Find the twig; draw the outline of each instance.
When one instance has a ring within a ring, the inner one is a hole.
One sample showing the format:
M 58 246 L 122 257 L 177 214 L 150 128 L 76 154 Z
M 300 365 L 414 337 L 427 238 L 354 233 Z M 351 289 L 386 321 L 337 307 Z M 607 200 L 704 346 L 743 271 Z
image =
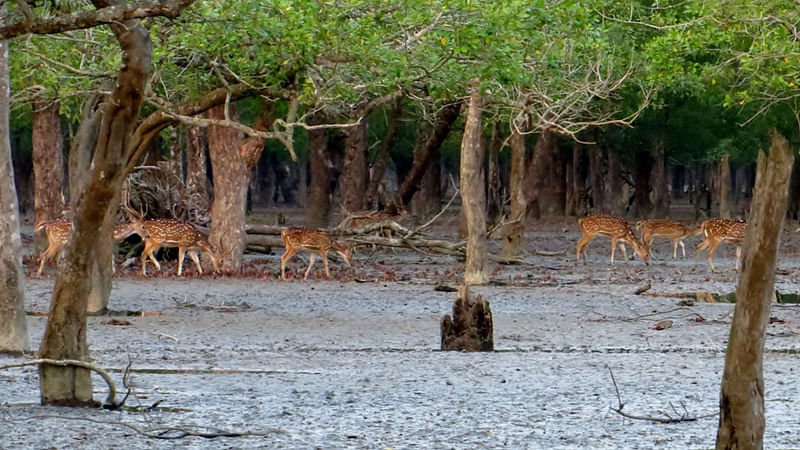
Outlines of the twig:
M 683 422 L 691 422 L 706 418 L 717 416 L 718 412 L 700 416 L 690 416 L 684 405 L 684 412 L 677 417 L 673 417 L 666 413 L 663 413 L 665 417 L 640 416 L 627 413 L 622 411 L 625 405 L 621 400 L 621 396 L 611 367 L 607 365 L 617 397 L 618 403 L 617 407 L 611 407 L 610 409 L 624 417 L 636 420 L 641 420 L 664 424 L 678 423 Z M 672 407 L 673 411 L 677 412 L 674 406 L 670 403 Z

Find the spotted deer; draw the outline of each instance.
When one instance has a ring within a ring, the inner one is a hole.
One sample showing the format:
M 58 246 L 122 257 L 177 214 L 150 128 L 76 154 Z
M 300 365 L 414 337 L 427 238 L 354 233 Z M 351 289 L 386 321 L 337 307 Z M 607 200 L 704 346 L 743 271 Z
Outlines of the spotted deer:
M 690 227 L 682 223 L 669 220 L 646 220 L 637 222 L 636 227 L 641 230 L 641 237 L 643 242 L 647 247 L 649 256 L 653 256 L 652 249 L 652 244 L 654 237 L 667 237 L 672 239 L 673 243 L 673 259 L 677 258 L 677 249 L 680 244 L 683 257 L 686 257 L 684 239 L 689 236 L 701 233 L 700 227 Z
M 44 230 L 48 240 L 48 247 L 44 250 L 40 256 L 40 264 L 37 272 L 37 276 L 41 276 L 44 266 L 49 259 L 59 254 L 67 242 L 72 231 L 72 222 L 68 219 L 61 218 L 54 220 L 41 222 L 35 226 L 35 231 L 39 231 Z M 129 223 L 115 226 L 112 238 L 116 241 L 120 241 L 134 234 L 145 235 L 142 221 L 134 220 Z M 116 272 L 112 254 L 112 272 Z
M 646 246 L 642 242 L 633 232 L 629 224 L 624 220 L 618 217 L 603 215 L 588 215 L 578 220 L 583 234 L 577 245 L 576 260 L 580 261 L 581 252 L 584 256 L 584 264 L 586 264 L 586 249 L 590 241 L 597 236 L 605 236 L 611 238 L 611 258 L 610 262 L 613 266 L 614 262 L 615 249 L 618 243 L 622 242 L 626 243 L 632 247 L 637 255 L 642 259 L 645 264 L 649 264 L 648 251 Z M 621 246 L 625 258 L 627 261 L 627 253 L 624 246 Z
M 744 240 L 747 224 L 745 220 L 739 220 L 719 219 L 709 219 L 702 223 L 700 227 L 704 239 L 699 245 L 697 249 L 696 260 L 699 259 L 699 255 L 703 250 L 707 249 L 707 257 L 711 271 L 715 271 L 715 267 L 713 263 L 712 256 L 714 252 L 721 243 L 726 242 L 737 243 L 735 267 L 738 271 L 741 255 L 741 244 Z
M 153 219 L 144 221 L 143 225 L 147 235 L 144 241 L 144 249 L 140 257 L 143 275 L 146 275 L 147 258 L 150 258 L 158 271 L 162 269 L 154 255 L 155 251 L 162 247 L 178 247 L 178 276 L 182 276 L 182 268 L 185 255 L 188 251 L 190 257 L 194 262 L 201 275 L 203 270 L 196 252 L 203 251 L 210 257 L 215 271 L 219 270 L 220 259 L 217 249 L 211 245 L 206 237 L 194 225 L 171 219 Z
M 286 280 L 285 270 L 287 262 L 298 250 L 303 249 L 311 251 L 309 264 L 303 279 L 307 279 L 315 260 L 315 253 L 319 253 L 323 261 L 327 278 L 331 278 L 326 254 L 330 251 L 334 251 L 340 254 L 348 265 L 352 266 L 352 257 L 351 246 L 334 240 L 328 232 L 322 230 L 301 228 L 286 228 L 281 231 L 281 237 L 286 250 L 281 259 L 281 278 Z

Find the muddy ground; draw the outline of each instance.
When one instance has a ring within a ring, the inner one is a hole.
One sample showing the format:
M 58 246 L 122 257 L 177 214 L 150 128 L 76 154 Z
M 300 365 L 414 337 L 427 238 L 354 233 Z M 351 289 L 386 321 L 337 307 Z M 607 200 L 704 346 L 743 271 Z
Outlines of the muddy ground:
M 712 274 L 692 257 L 672 261 L 670 243 L 657 240 L 657 258 L 646 268 L 639 260 L 608 265 L 609 242 L 600 238 L 591 243 L 588 266 L 574 264 L 574 246 L 580 235 L 572 219 L 547 222 L 526 235 L 527 263 L 519 266 L 491 266 L 492 285 L 475 289 L 491 301 L 497 352 L 476 354 L 440 352 L 439 319 L 451 309 L 454 293 L 435 290 L 440 285 L 455 287 L 464 263 L 454 258 L 384 250 L 368 258 L 369 248 L 358 252 L 353 270 L 331 261 L 336 280 L 278 281 L 280 254 L 248 256 L 246 278 L 197 276 L 191 265 L 183 278 L 161 273 L 145 279 L 137 274 L 138 263 L 117 275 L 111 305 L 115 315 L 89 318 L 89 338 L 94 360 L 122 384 L 122 371 L 131 361 L 130 396 L 123 411 L 45 408 L 38 406 L 38 380 L 35 368 L 0 370 L 0 447 L 5 448 L 558 448 L 713 448 L 716 430 L 719 388 L 733 305 L 725 303 L 683 305 L 673 294 L 701 291 L 734 292 L 733 246 L 722 247 L 714 260 L 721 272 Z M 800 310 L 796 305 L 774 304 L 768 333 L 765 372 L 767 425 L 765 448 L 800 448 L 799 388 Z M 783 240 L 776 286 L 780 292 L 800 292 L 800 236 L 786 232 Z M 26 278 L 26 309 L 32 313 L 48 311 L 56 269 L 50 266 L 44 278 Z M 139 432 L 166 428 L 254 433 L 247 436 L 162 440 L 147 437 Z M 619 404 L 609 369 L 613 372 L 626 413 L 643 416 L 699 418 L 695 421 L 667 424 L 627 419 L 610 410 Z M 33 349 L 38 348 L 47 317 L 30 315 L 29 328 Z M 104 399 L 107 386 L 95 377 L 96 399 Z M 536 250 L 567 251 L 556 257 L 535 256 Z M 305 269 L 303 259 L 291 262 L 292 272 Z M 649 282 L 647 295 L 634 295 L 635 289 Z M 657 331 L 655 323 L 670 319 L 671 327 Z M 699 238 L 686 240 L 691 255 Z M 1 357 L 0 365 L 25 359 Z M 174 273 L 175 263 L 166 263 L 165 269 Z

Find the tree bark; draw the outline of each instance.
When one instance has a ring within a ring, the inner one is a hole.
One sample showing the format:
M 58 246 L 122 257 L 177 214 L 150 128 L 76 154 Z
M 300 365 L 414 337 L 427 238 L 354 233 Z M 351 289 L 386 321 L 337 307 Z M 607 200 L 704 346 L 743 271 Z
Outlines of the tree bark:
M 587 147 L 589 158 L 590 181 L 591 191 L 592 205 L 595 212 L 608 212 L 605 193 L 605 176 L 607 171 L 603 163 L 603 156 L 601 147 L 597 142 L 597 134 L 596 130 L 590 130 L 590 139 L 593 143 Z M 609 184 L 613 183 L 611 163 L 611 159 L 609 154 L 609 165 L 608 172 Z
M 345 140 L 345 150 L 340 181 L 341 206 L 348 212 L 363 210 L 366 190 L 366 161 L 368 122 L 366 116 L 368 112 L 365 105 L 355 108 L 349 119 L 354 122 L 360 120 L 359 124 L 350 128 Z
M 526 130 L 526 123 L 520 123 L 512 132 L 510 139 L 511 155 L 511 172 L 509 184 L 510 194 L 510 219 L 511 223 L 506 230 L 503 238 L 502 255 L 511 258 L 520 256 L 523 237 L 527 203 L 524 192 L 526 160 L 525 138 L 523 134 Z
M 336 178 L 336 169 L 331 162 L 329 153 L 327 132 L 323 129 L 313 129 L 309 132 L 310 166 L 310 186 L 308 192 L 309 205 L 306 214 L 306 225 L 312 227 L 326 227 L 330 219 L 331 207 L 331 197 Z
M 462 101 L 458 101 L 444 106 L 439 112 L 433 129 L 431 133 L 425 140 L 420 142 L 414 152 L 415 158 L 411 169 L 405 177 L 400 185 L 397 195 L 403 205 L 409 204 L 414 194 L 419 187 L 420 181 L 430 166 L 438 157 L 440 148 L 448 135 L 460 113 Z
M 729 219 L 732 217 L 731 212 L 730 196 L 731 178 L 731 174 L 729 160 L 729 155 L 723 155 L 719 164 L 719 184 L 718 188 L 719 190 L 719 204 L 720 218 Z
M 471 86 L 472 90 L 461 147 L 460 168 L 460 174 L 462 209 L 466 219 L 468 234 L 464 283 L 468 285 L 479 284 L 487 284 L 488 278 L 486 223 L 486 200 L 484 186 L 484 178 L 482 173 L 483 161 L 483 142 L 481 130 L 481 117 L 482 97 L 477 81 L 473 81 Z
M 487 206 L 488 216 L 488 223 L 492 225 L 499 223 L 503 213 L 503 195 L 500 171 L 499 158 L 503 143 L 501 122 L 497 120 L 494 125 L 490 144 L 490 148 L 488 162 Z
M 546 197 L 544 193 L 546 181 L 549 178 L 548 171 L 553 169 L 554 165 L 553 155 L 554 135 L 551 130 L 543 130 L 536 142 L 530 167 L 527 171 L 526 183 L 527 187 L 526 189 L 528 201 L 527 211 L 529 219 L 540 219 L 542 216 L 543 206 L 546 201 Z
M 32 153 L 34 176 L 34 206 L 35 224 L 59 218 L 63 211 L 64 206 L 62 190 L 63 186 L 63 172 L 64 166 L 59 112 L 60 104 L 57 100 L 53 102 L 34 102 L 33 107 Z M 42 234 L 36 234 L 36 248 L 42 250 L 48 245 L 46 237 Z
M 211 209 L 212 220 L 209 241 L 215 248 L 219 255 L 224 255 L 220 268 L 225 271 L 238 271 L 241 266 L 241 261 L 246 244 L 245 239 L 245 221 L 247 192 L 251 173 L 250 152 L 259 153 L 263 147 L 263 141 L 259 138 L 246 144 L 245 140 L 240 132 L 229 127 L 217 126 L 208 126 L 209 159 L 212 165 L 214 193 Z M 208 110 L 207 115 L 209 119 L 226 120 L 225 105 L 219 105 Z M 234 106 L 229 106 L 230 120 L 237 120 Z
M 388 116 L 388 126 L 375 162 L 372 166 L 370 172 L 369 183 L 367 188 L 366 203 L 367 208 L 372 209 L 377 209 L 379 200 L 378 195 L 378 189 L 383 179 L 386 169 L 391 161 L 391 151 L 397 139 L 397 132 L 402 114 L 403 110 L 403 103 L 401 98 L 397 98 L 393 103 Z
M 636 165 L 634 173 L 634 202 L 632 208 L 634 217 L 649 217 L 653 209 L 653 206 L 650 200 L 650 176 L 652 164 L 650 155 L 645 152 L 640 152 L 636 158 Z
M 653 208 L 654 216 L 660 218 L 665 218 L 669 217 L 671 202 L 667 174 L 667 166 L 666 145 L 664 141 L 664 137 L 660 132 L 653 136 L 653 165 L 650 179 L 652 184 L 653 194 Z
M 210 188 L 208 176 L 207 142 L 206 129 L 199 127 L 187 127 L 186 131 L 187 137 L 187 143 L 185 151 L 185 176 L 183 192 L 181 193 L 182 201 L 190 205 L 198 211 L 208 212 L 211 204 Z M 202 215 L 198 214 L 197 217 L 192 217 L 195 221 L 200 217 L 206 217 L 206 213 Z
M 607 149 L 608 161 L 608 180 L 609 194 L 605 199 L 604 212 L 608 212 L 615 215 L 620 215 L 624 214 L 626 208 L 629 191 L 624 179 L 622 163 L 619 156 L 619 151 L 612 146 Z
M 9 114 L 10 93 L 9 46 L 8 41 L 0 41 L 0 352 L 18 354 L 29 351 L 29 344 L 26 319 L 24 308 L 24 276 L 22 262 L 22 245 L 20 237 L 19 211 L 11 153 Z M 6 18 L 7 8 L 5 3 L 0 8 L 0 17 Z
M 458 288 L 458 295 L 453 306 L 453 316 L 445 315 L 441 321 L 441 349 L 445 351 L 494 351 L 493 340 L 493 320 L 489 302 L 479 295 L 474 299 L 470 294 L 469 285 L 465 284 Z
M 736 295 L 737 299 L 729 338 L 721 387 L 719 424 L 716 445 L 716 449 L 763 449 L 763 435 L 765 427 L 764 407 L 763 356 L 766 331 L 769 321 L 771 303 L 774 296 L 774 283 L 777 255 L 786 210 L 789 180 L 794 157 L 785 138 L 774 129 L 769 131 L 771 143 L 769 155 L 759 154 L 756 184 L 751 213 L 744 244 L 744 258 Z
M 131 138 L 139 113 L 151 69 L 152 43 L 145 28 L 135 19 L 109 25 L 121 47 L 123 59 L 112 94 L 103 105 L 103 112 L 91 165 L 92 169 L 86 188 L 77 202 L 71 235 L 64 249 L 65 256 L 56 281 L 46 329 L 39 351 L 40 358 L 59 359 L 88 360 L 89 355 L 86 337 L 87 327 L 86 317 L 90 284 L 90 271 L 97 257 L 95 251 L 99 239 L 110 238 L 111 230 L 104 229 L 102 225 L 121 187 L 130 154 Z M 91 378 L 88 370 L 74 367 L 63 367 L 44 364 L 39 366 L 41 397 L 42 404 L 67 405 L 93 404 Z M 94 5 L 99 8 L 108 5 L 103 0 L 95 0 Z

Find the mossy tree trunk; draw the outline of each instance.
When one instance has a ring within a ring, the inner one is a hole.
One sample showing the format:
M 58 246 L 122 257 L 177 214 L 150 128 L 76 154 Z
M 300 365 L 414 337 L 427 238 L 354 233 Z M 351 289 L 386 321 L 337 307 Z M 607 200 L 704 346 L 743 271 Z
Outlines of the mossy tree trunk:
M 774 295 L 774 283 L 777 255 L 787 205 L 788 187 L 794 156 L 785 138 L 773 129 L 770 133 L 771 144 L 768 156 L 759 153 L 755 191 L 744 246 L 744 258 L 736 294 L 737 299 L 728 344 L 721 386 L 719 422 L 716 445 L 716 449 L 763 449 L 763 434 L 765 429 L 764 404 L 763 352 L 772 299 Z

